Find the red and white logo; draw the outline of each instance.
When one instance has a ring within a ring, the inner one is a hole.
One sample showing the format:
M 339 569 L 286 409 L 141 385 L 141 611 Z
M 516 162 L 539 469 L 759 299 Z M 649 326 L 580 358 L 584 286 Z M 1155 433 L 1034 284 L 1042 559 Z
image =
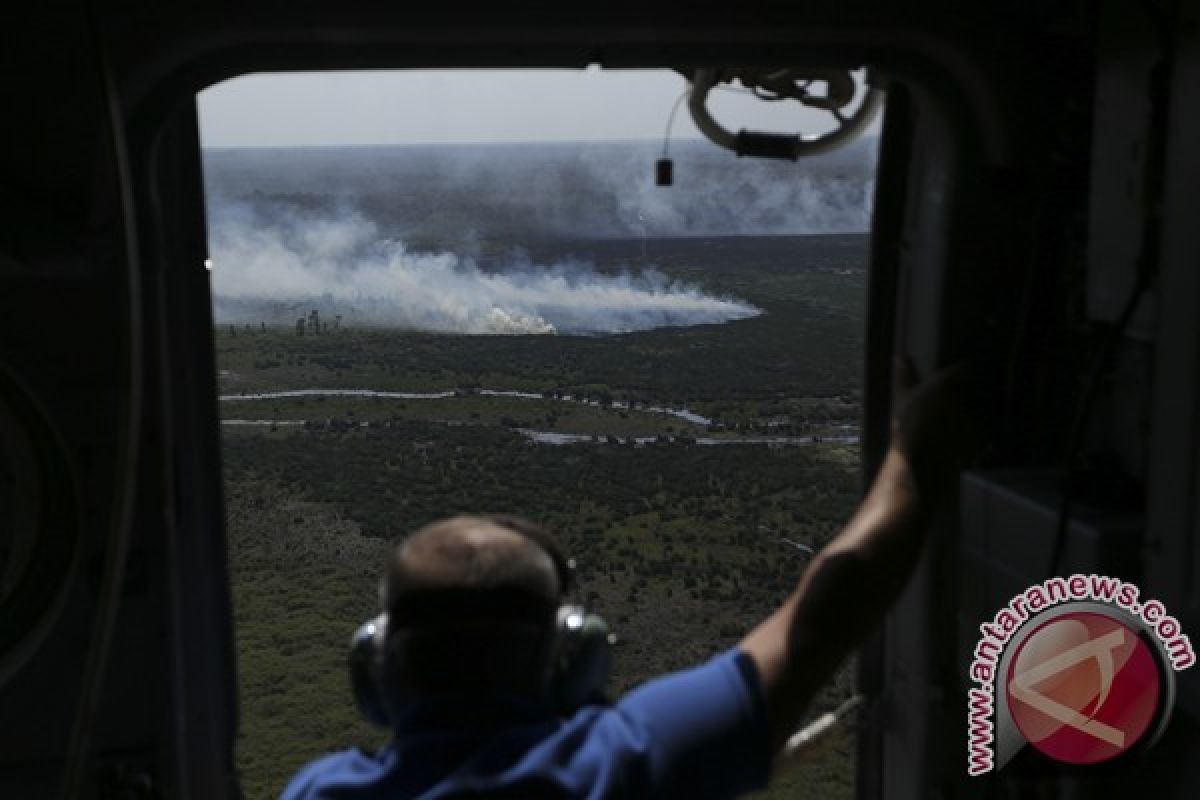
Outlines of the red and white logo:
M 1163 686 L 1155 653 L 1136 631 L 1112 615 L 1091 611 L 1072 611 L 1051 619 L 1033 630 L 1020 644 L 1011 661 L 1004 684 L 1012 720 L 1027 741 L 1045 755 L 1059 761 L 1074 764 L 1091 764 L 1115 758 L 1141 742 L 1154 723 L 1163 699 Z
M 974 648 L 967 672 L 973 685 L 967 689 L 967 773 L 976 777 L 1004 767 L 1029 745 L 1044 756 L 1064 764 L 1087 765 L 1110 761 L 1132 750 L 1152 747 L 1168 724 L 1175 695 L 1175 673 L 1195 666 L 1196 654 L 1178 619 L 1170 615 L 1160 600 L 1144 598 L 1135 583 L 1092 573 L 1049 578 L 1020 592 L 978 628 L 982 634 Z

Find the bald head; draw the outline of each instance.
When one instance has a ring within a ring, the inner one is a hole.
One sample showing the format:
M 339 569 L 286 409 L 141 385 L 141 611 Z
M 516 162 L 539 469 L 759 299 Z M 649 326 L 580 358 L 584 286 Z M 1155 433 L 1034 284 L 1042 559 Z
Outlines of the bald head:
M 548 668 L 555 612 L 564 587 L 560 586 L 559 569 L 546 547 L 558 553 L 548 533 L 520 519 L 462 516 L 440 521 L 420 529 L 396 546 L 391 557 L 384 585 L 384 604 L 389 614 L 386 669 L 394 686 L 411 695 L 501 691 L 541 697 Z M 452 604 L 455 598 L 462 600 L 464 589 L 472 602 L 465 607 Z M 516 616 L 499 620 L 495 614 L 505 607 Z M 454 610 L 447 620 L 445 614 L 447 601 Z
M 389 609 L 406 594 L 439 589 L 512 589 L 524 591 L 549 601 L 555 601 L 565 587 L 560 587 L 556 565 L 546 550 L 529 536 L 514 529 L 514 525 L 531 524 L 486 517 L 458 516 L 433 523 L 412 534 L 394 549 L 388 568 L 385 587 L 385 604 Z

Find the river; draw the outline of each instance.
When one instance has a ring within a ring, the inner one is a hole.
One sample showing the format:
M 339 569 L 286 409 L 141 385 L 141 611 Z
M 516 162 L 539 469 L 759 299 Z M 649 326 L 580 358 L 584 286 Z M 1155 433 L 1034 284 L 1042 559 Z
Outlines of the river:
M 857 435 L 770 436 L 742 435 L 731 434 L 723 437 L 681 437 L 685 443 L 705 446 L 728 445 L 766 445 L 770 447 L 787 447 L 829 444 L 856 444 L 860 441 Z M 512 430 L 538 443 L 551 445 L 592 444 L 604 445 L 610 443 L 607 436 L 520 428 L 513 428 Z M 229 426 L 268 427 L 302 426 L 306 424 L 305 420 L 286 419 L 282 420 L 266 419 L 223 419 L 220 424 Z M 627 444 L 632 440 L 637 447 L 661 441 L 659 436 L 638 437 L 612 437 L 620 444 Z M 347 428 L 359 428 L 368 427 L 370 422 L 341 422 Z M 671 442 L 680 439 L 668 437 Z
M 365 389 L 329 389 L 312 388 L 252 393 L 219 395 L 219 401 L 247 401 L 312 397 L 362 397 L 410 400 L 436 400 L 469 395 L 563 402 L 596 407 L 604 407 L 599 401 L 564 394 L 548 396 L 538 393 L 515 390 L 488 389 L 423 392 L 392 391 Z M 842 432 L 834 435 L 784 436 L 731 434 L 718 437 L 685 437 L 686 442 L 706 446 L 742 444 L 775 447 L 806 446 L 825 444 L 858 444 L 857 426 L 840 424 L 829 427 Z M 537 443 L 555 445 L 589 443 L 608 444 L 608 437 L 589 434 L 514 428 L 513 430 Z M 649 405 L 631 406 L 625 402 L 614 401 L 608 406 L 615 409 L 668 415 L 699 426 L 710 426 L 713 420 L 688 409 Z M 305 424 L 303 420 L 239 419 L 224 419 L 221 424 L 233 426 L 296 426 Z M 637 445 L 645 445 L 661 440 L 658 436 L 616 437 L 623 444 L 631 440 Z M 345 423 L 354 427 L 364 427 L 369 423 L 360 423 Z
M 217 397 L 221 401 L 236 401 L 282 399 L 306 397 L 359 397 L 412 400 L 435 400 L 474 395 L 535 400 L 545 400 L 597 407 L 604 407 L 602 403 L 596 400 L 579 398 L 566 394 L 548 396 L 538 393 L 514 390 L 490 389 L 460 390 L 450 390 L 431 392 L 388 391 L 367 389 L 327 389 L 313 388 L 239 394 L 224 394 Z M 632 407 L 625 402 L 613 401 L 609 407 L 620 410 L 635 410 L 640 412 L 661 414 L 675 417 L 696 425 L 707 426 L 712 424 L 712 420 L 685 408 L 639 405 Z

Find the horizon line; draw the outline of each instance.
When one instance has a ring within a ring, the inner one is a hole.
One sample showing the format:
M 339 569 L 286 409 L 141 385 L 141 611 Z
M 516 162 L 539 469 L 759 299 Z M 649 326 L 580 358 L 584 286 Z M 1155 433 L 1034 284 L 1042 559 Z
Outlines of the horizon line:
M 661 148 L 662 136 L 637 138 L 524 140 L 462 141 L 394 142 L 327 144 L 286 143 L 274 144 L 241 144 L 201 145 L 201 150 L 298 149 L 335 149 L 444 146 L 451 147 L 487 146 L 575 145 L 616 144 L 639 144 L 652 143 Z M 701 142 L 713 144 L 704 136 L 679 136 L 670 138 L 672 143 L 690 143 Z M 855 140 L 846 144 L 843 149 L 849 148 L 859 141 L 879 138 L 878 134 L 864 133 Z

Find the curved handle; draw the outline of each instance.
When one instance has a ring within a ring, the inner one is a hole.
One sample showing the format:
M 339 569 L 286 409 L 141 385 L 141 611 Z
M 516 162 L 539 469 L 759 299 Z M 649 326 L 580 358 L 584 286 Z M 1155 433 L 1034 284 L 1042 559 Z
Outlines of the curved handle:
M 747 156 L 791 160 L 825 153 L 833 150 L 856 137 L 872 122 L 882 105 L 884 94 L 882 90 L 869 87 L 858 109 L 848 117 L 842 115 L 837 108 L 826 108 L 839 122 L 837 129 L 827 133 L 811 136 L 740 131 L 736 135 L 725 128 L 713 118 L 706 105 L 708 93 L 718 81 L 718 71 L 714 67 L 696 70 L 688 100 L 689 112 L 700 131 L 715 144 L 733 151 L 739 156 Z M 817 103 L 817 107 L 825 107 L 826 103 Z

